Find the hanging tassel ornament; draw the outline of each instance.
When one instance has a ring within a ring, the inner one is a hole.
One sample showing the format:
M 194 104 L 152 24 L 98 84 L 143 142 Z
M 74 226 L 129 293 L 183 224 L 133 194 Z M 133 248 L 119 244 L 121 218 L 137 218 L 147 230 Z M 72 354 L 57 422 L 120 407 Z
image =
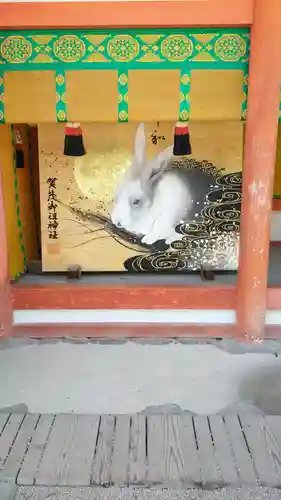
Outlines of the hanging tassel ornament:
M 83 142 L 82 130 L 79 123 L 67 123 L 65 127 L 65 134 L 64 151 L 64 155 L 68 156 L 72 156 L 76 157 L 85 155 L 86 153 Z
M 14 129 L 14 136 L 15 154 L 16 168 L 24 168 L 24 156 L 23 141 L 22 136 L 18 127 L 15 124 Z
M 183 156 L 191 154 L 191 146 L 190 142 L 189 129 L 187 123 L 182 122 L 178 122 L 175 127 L 174 138 L 174 147 L 173 152 L 174 156 Z

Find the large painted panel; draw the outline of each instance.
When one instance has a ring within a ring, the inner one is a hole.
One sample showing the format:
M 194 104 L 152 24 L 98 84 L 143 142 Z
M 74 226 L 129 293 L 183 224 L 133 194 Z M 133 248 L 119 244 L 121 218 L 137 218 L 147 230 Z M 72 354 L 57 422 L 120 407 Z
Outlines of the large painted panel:
M 196 121 L 190 123 L 192 156 L 174 157 L 172 153 L 174 122 L 147 123 L 143 126 L 137 123 L 82 124 L 86 155 L 77 158 L 64 155 L 64 128 L 62 124 L 39 125 L 39 148 L 43 269 L 47 271 L 65 271 L 70 265 L 80 265 L 84 271 L 119 271 L 142 272 L 193 271 L 203 266 L 219 269 L 236 269 L 241 203 L 241 183 L 243 128 L 242 122 Z

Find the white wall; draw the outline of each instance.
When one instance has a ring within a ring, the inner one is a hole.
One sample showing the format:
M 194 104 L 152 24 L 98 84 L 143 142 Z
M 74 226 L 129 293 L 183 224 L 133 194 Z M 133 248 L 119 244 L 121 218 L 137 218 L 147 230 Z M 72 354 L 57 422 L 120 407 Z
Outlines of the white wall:
M 274 211 L 272 212 L 271 221 L 271 232 L 270 237 L 271 241 L 281 241 L 281 212 L 279 211 Z

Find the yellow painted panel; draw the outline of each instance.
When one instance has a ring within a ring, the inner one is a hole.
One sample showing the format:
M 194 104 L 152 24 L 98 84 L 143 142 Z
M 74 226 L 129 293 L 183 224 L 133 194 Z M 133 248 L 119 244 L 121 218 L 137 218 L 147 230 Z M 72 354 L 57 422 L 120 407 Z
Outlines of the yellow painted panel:
M 281 197 L 281 124 L 279 121 L 278 134 L 277 146 L 276 163 L 275 170 L 274 189 L 274 194 L 280 195 Z
M 129 103 L 129 121 L 162 121 L 177 120 L 179 114 L 180 92 L 180 72 L 177 70 L 133 70 L 129 72 Z
M 81 70 L 79 71 L 70 71 L 66 72 L 66 98 L 68 119 L 72 121 L 117 121 L 118 111 L 118 76 L 117 71 L 105 70 L 97 70 L 93 71 Z
M 28 163 L 29 160 L 28 155 L 29 142 L 28 135 L 28 127 L 22 124 L 19 128 L 23 140 L 23 144 L 25 163 L 24 168 L 16 170 L 18 185 L 18 189 L 20 209 L 20 216 L 23 238 L 25 249 L 25 255 L 28 261 L 38 258 L 37 252 L 36 229 L 36 220 L 33 207 L 32 192 L 32 185 L 30 177 L 30 171 Z
M 30 123 L 56 122 L 56 96 L 55 71 L 15 71 L 13 72 L 6 72 L 4 76 L 5 84 L 5 118 L 8 123 Z
M 24 257 L 20 245 L 20 234 L 17 222 L 14 178 L 13 155 L 13 148 L 12 144 L 10 126 L 6 125 L 0 125 L 0 161 L 2 170 L 3 186 L 4 202 L 6 221 L 7 240 L 8 246 L 9 269 L 11 280 L 19 273 L 24 271 Z
M 190 99 L 190 111 L 191 119 L 196 120 L 241 120 L 241 109 L 244 98 L 243 87 L 243 72 L 240 70 L 192 70 L 191 76 Z

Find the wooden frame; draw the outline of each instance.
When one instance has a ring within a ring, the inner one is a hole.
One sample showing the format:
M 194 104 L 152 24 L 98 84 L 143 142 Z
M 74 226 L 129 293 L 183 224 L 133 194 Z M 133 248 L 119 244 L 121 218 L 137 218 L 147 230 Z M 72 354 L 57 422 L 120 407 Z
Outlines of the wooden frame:
M 197 286 L 146 286 L 134 285 L 112 286 L 58 284 L 37 286 L 16 284 L 12 286 L 13 304 L 13 309 L 204 309 L 236 309 L 236 288 L 232 286 Z
M 264 0 L 237 0 L 229 4 L 226 0 L 179 0 L 174 2 L 164 0 L 160 3 L 156 1 L 45 3 L 0 3 L 0 29 L 32 29 L 80 27 L 84 28 L 93 26 L 101 28 L 144 27 L 225 26 L 251 26 L 254 20 L 256 38 L 252 53 L 253 60 L 249 91 L 252 95 L 249 113 L 250 117 L 246 141 L 246 156 L 247 180 L 244 194 L 246 198 L 243 209 L 242 226 L 243 237 L 241 251 L 243 268 L 247 269 L 247 278 L 240 280 L 238 290 L 234 287 L 197 287 L 193 288 L 177 287 L 118 287 L 81 287 L 78 295 L 76 285 L 35 286 L 12 285 L 12 299 L 9 295 L 9 288 L 7 278 L 7 258 L 6 241 L 1 184 L 0 191 L 0 290 L 4 300 L 4 305 L 0 310 L 0 319 L 8 332 L 11 325 L 11 299 L 15 308 L 69 308 L 72 300 L 75 308 L 91 307 L 116 308 L 164 307 L 169 308 L 236 308 L 238 294 L 239 337 L 244 339 L 249 334 L 248 329 L 257 336 L 269 335 L 280 336 L 280 328 L 264 328 L 264 317 L 267 299 L 267 307 L 271 309 L 280 309 L 281 299 L 281 288 L 267 288 L 266 277 L 268 262 L 267 250 L 258 266 L 255 258 L 252 266 L 252 248 L 246 240 L 254 206 L 249 200 L 248 191 L 256 163 L 256 159 L 251 146 L 259 138 L 259 150 L 265 154 L 267 169 L 259 163 L 258 172 L 266 184 L 265 205 L 256 207 L 258 215 L 252 227 L 251 235 L 257 234 L 261 219 L 264 218 L 266 231 L 260 246 L 262 253 L 268 244 L 268 225 L 271 203 L 270 185 L 272 174 L 272 160 L 276 146 L 274 139 L 275 102 L 276 96 L 270 98 L 270 111 L 266 116 L 266 126 L 262 132 L 259 127 L 254 103 L 264 100 L 264 84 L 265 80 L 261 80 L 261 73 L 270 75 L 270 88 L 275 89 L 278 69 L 277 59 L 281 59 L 281 44 L 271 43 L 271 36 L 274 41 L 277 32 L 281 33 L 281 7 L 280 0 L 268 0 L 265 5 Z M 195 326 L 175 329 L 178 336 L 197 336 L 234 336 L 237 332 L 235 327 L 222 325 L 220 328 Z M 17 327 L 12 330 L 14 335 L 24 335 L 39 332 L 38 336 L 53 335 L 58 333 L 78 331 L 79 326 L 39 327 L 33 325 L 32 329 L 25 327 Z M 266 45 L 275 48 L 265 55 L 260 48 L 265 45 L 261 43 L 262 31 L 257 25 L 259 22 L 263 25 L 269 38 Z M 101 336 L 117 336 L 125 329 L 111 326 L 104 330 Z M 252 293 L 253 279 L 258 283 L 253 300 L 248 300 Z M 138 336 L 145 331 L 142 324 L 141 331 L 135 328 L 131 332 L 131 336 Z M 94 329 L 89 325 L 80 330 L 85 335 Z M 245 302 L 253 307 L 253 311 L 244 307 Z M 161 326 L 161 336 L 171 336 L 164 332 Z M 154 330 L 148 327 L 147 332 Z M 263 105 L 267 108 L 267 100 Z M 254 6 L 256 11 L 254 18 Z
M 230 3 L 223 0 L 179 0 L 175 1 L 165 0 L 160 1 L 146 1 L 72 2 L 4 3 L 0 3 L 0 29 L 33 29 L 81 27 L 85 28 L 94 26 L 97 28 L 154 27 L 215 26 L 248 26 L 252 24 L 253 14 L 253 0 L 236 0 Z
M 12 286 L 12 297 L 13 309 L 19 310 L 30 309 L 36 310 L 45 309 L 135 309 L 213 309 L 224 310 L 237 308 L 237 288 L 231 285 L 225 286 L 142 286 L 125 285 L 121 286 L 113 286 L 57 284 L 45 285 L 23 285 L 17 284 Z M 267 291 L 267 310 L 280 310 L 281 298 L 281 287 L 269 287 Z
M 232 338 L 237 337 L 237 330 L 235 325 L 203 325 L 198 324 L 194 325 L 181 325 L 175 324 L 163 325 L 143 324 L 139 325 L 133 324 L 105 324 L 101 325 L 79 324 L 72 325 L 66 324 L 57 324 L 45 325 L 39 324 L 14 326 L 12 332 L 13 336 L 19 338 L 33 338 L 37 339 L 44 338 L 63 338 L 67 337 L 81 339 L 89 338 L 94 339 L 108 339 L 122 342 L 122 339 L 138 338 L 155 339 L 159 338 L 164 339 L 196 339 L 204 341 L 207 339 Z M 281 330 L 280 326 L 266 326 L 264 334 L 265 339 L 281 339 Z
M 240 227 L 240 257 L 238 279 L 237 323 L 239 335 L 250 340 L 263 338 L 264 334 L 267 302 L 267 285 L 272 198 L 276 158 L 280 96 L 281 56 L 281 5 L 279 0 L 270 0 L 266 3 L 262 0 L 255 0 L 254 21 L 251 32 L 251 49 L 248 100 L 243 169 L 242 209 Z M 271 47 L 278 47 L 275 52 Z

